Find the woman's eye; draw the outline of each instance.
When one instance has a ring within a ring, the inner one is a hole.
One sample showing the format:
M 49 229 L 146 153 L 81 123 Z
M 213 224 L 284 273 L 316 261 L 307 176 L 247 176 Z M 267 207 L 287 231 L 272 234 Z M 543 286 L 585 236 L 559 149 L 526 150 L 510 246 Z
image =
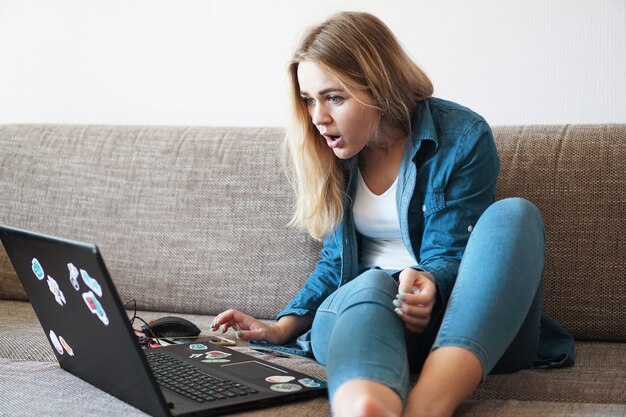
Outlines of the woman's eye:
M 343 101 L 343 97 L 337 96 L 329 96 L 328 99 L 332 104 L 341 104 Z
M 302 97 L 302 101 L 306 104 L 305 105 L 309 106 L 313 104 L 314 104 L 315 100 L 313 98 L 309 97 Z

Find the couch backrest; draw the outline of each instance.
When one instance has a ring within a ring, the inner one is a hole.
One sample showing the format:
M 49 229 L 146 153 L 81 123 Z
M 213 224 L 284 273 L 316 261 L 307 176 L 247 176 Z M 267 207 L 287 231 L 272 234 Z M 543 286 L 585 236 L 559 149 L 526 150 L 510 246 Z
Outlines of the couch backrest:
M 282 172 L 278 147 L 285 131 L 277 128 L 209 128 L 9 125 L 0 127 L 0 222 L 68 238 L 93 242 L 99 246 L 123 300 L 135 298 L 142 309 L 213 314 L 228 308 L 239 308 L 261 318 L 271 318 L 296 293 L 316 263 L 320 245 L 302 233 L 286 227 L 292 207 L 292 193 Z M 545 274 L 545 310 L 580 339 L 626 340 L 626 125 L 589 126 L 541 126 L 493 128 L 503 164 L 496 197 L 519 196 L 528 198 L 541 208 L 546 221 L 548 252 Z M 26 298 L 3 251 L 0 255 L 0 298 Z
M 259 317 L 272 318 L 297 291 L 313 267 L 320 246 L 304 234 L 288 227 L 292 192 L 282 173 L 278 146 L 284 135 L 282 129 L 52 126 L 5 126 L 0 128 L 0 222 L 68 238 L 97 243 L 123 301 L 135 298 L 140 309 L 214 314 L 229 308 L 239 308 Z M 25 298 L 24 294 L 5 258 L 0 266 L 1 298 Z
M 522 196 L 532 201 L 541 209 L 546 226 L 547 242 L 547 256 L 545 272 L 545 310 L 577 337 L 583 339 L 616 340 L 626 341 L 626 125 L 577 125 L 497 127 L 494 131 L 502 165 L 497 190 L 497 197 Z

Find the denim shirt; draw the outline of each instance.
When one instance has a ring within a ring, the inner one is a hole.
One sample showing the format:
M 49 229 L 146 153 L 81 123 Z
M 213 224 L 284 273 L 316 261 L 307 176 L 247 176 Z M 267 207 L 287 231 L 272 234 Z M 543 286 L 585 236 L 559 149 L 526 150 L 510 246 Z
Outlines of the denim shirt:
M 448 101 L 434 98 L 419 102 L 412 123 L 412 130 L 406 143 L 399 172 L 396 198 L 402 239 L 415 264 L 406 266 L 429 272 L 434 276 L 437 286 L 439 309 L 446 304 L 454 285 L 459 265 L 472 229 L 483 211 L 494 202 L 496 181 L 499 171 L 499 160 L 491 129 L 483 118 L 465 107 Z M 354 199 L 358 169 L 357 156 L 343 162 L 347 177 L 347 193 L 343 221 L 335 230 L 324 238 L 320 261 L 298 294 L 276 318 L 288 315 L 314 315 L 321 302 L 338 288 L 359 275 L 358 234 L 355 229 L 351 203 Z
M 483 118 L 465 107 L 442 99 L 432 98 L 418 103 L 412 123 L 412 130 L 406 143 L 399 172 L 396 198 L 402 238 L 406 248 L 416 262 L 408 267 L 430 272 L 436 280 L 437 296 L 433 317 L 444 310 L 455 282 L 459 266 L 472 229 L 485 209 L 494 202 L 496 181 L 500 166 L 498 154 L 490 127 Z M 351 204 L 355 197 L 358 165 L 356 156 L 344 162 L 347 179 L 347 194 L 343 221 L 335 230 L 324 238 L 320 260 L 303 287 L 289 304 L 276 317 L 288 315 L 314 315 L 324 299 L 341 286 L 355 278 L 361 273 L 358 254 L 359 238 L 355 228 Z M 532 366 L 536 368 L 550 368 L 570 366 L 574 363 L 574 339 L 544 313 L 541 319 L 541 333 L 538 352 Z M 291 347 L 274 345 L 275 349 L 311 357 L 310 330 L 297 339 Z

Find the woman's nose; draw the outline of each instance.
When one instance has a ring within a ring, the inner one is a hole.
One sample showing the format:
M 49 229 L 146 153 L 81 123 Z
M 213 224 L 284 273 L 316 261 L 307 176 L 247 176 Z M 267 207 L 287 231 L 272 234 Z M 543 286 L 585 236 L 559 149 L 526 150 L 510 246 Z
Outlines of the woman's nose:
M 313 124 L 318 125 L 325 125 L 331 122 L 332 119 L 324 106 L 319 104 L 315 106 L 315 107 L 312 113 L 312 120 Z

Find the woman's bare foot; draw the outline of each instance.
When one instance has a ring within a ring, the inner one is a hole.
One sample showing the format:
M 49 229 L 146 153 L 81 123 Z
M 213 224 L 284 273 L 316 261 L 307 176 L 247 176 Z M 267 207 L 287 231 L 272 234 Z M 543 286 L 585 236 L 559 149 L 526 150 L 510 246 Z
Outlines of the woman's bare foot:
M 400 417 L 403 407 L 401 399 L 395 391 L 385 385 L 367 380 L 351 380 L 341 385 L 334 394 L 332 402 L 333 417 Z

